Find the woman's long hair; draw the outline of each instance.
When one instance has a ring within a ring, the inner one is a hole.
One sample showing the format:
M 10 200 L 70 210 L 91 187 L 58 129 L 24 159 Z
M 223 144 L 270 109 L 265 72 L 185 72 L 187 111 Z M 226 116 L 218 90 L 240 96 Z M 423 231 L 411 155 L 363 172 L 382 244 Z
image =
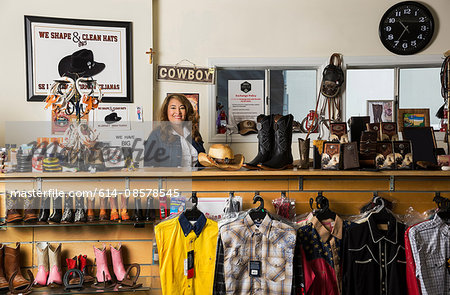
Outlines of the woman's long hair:
M 159 115 L 159 121 L 164 122 L 169 122 L 168 113 L 169 101 L 173 98 L 178 100 L 182 104 L 186 107 L 186 116 L 185 121 L 191 122 L 192 126 L 191 137 L 197 142 L 203 142 L 199 130 L 199 115 L 195 112 L 191 103 L 184 94 L 169 94 L 165 99 L 161 107 Z M 161 138 L 163 141 L 174 142 L 175 138 L 172 133 L 172 129 L 170 124 L 161 124 Z

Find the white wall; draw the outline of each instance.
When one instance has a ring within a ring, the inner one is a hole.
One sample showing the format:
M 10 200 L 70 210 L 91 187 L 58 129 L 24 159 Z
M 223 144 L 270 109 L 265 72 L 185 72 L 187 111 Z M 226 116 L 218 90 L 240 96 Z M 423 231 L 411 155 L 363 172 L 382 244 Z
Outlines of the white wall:
M 154 22 L 154 42 L 157 53 L 157 64 L 175 64 L 185 58 L 196 64 L 206 66 L 210 57 L 324 57 L 324 64 L 333 52 L 339 52 L 346 56 L 393 56 L 383 46 L 378 37 L 378 27 L 381 17 L 388 8 L 400 1 L 396 0 L 375 1 L 371 0 L 347 0 L 343 1 L 327 0 L 316 1 L 306 0 L 212 0 L 181 1 L 177 0 L 154 0 L 155 17 Z M 447 15 L 450 10 L 450 0 L 428 0 L 424 2 L 431 8 L 437 21 L 434 40 L 421 54 L 443 54 L 450 47 L 450 19 Z M 209 111 L 207 86 L 164 82 L 155 82 L 155 112 L 167 92 L 199 92 L 200 96 L 201 134 L 207 139 L 207 124 L 205 120 L 209 118 Z M 256 144 L 233 143 L 232 147 L 235 152 L 243 152 L 246 158 L 252 158 L 257 152 Z M 298 158 L 298 146 L 293 144 L 294 158 Z
M 382 45 L 378 37 L 378 26 L 380 18 L 388 8 L 399 1 L 347 0 L 343 1 L 325 0 L 318 1 L 304 0 L 193 0 L 189 1 L 173 0 L 152 0 L 139 0 L 80 0 L 72 3 L 53 0 L 0 0 L 0 15 L 2 39 L 0 72 L 0 122 L 12 120 L 45 120 L 42 103 L 26 103 L 24 22 L 23 15 L 129 21 L 133 21 L 134 96 L 136 105 L 144 105 L 145 119 L 149 118 L 154 103 L 156 113 L 167 92 L 199 92 L 200 96 L 201 134 L 207 139 L 207 123 L 209 106 L 207 86 L 201 85 L 164 82 L 153 82 L 151 78 L 152 67 L 148 64 L 148 56 L 144 54 L 152 45 L 152 8 L 153 12 L 153 42 L 156 53 L 155 64 L 175 64 L 185 58 L 198 65 L 206 66 L 210 57 L 324 57 L 324 64 L 333 52 L 339 52 L 346 56 L 393 56 Z M 438 24 L 435 33 L 435 37 L 430 46 L 420 54 L 440 54 L 449 49 L 450 43 L 450 18 L 446 15 L 450 9 L 450 0 L 422 0 L 432 9 Z M 231 146 L 237 152 L 243 152 L 248 159 L 256 155 L 256 145 L 236 143 Z M 0 126 L 0 145 L 3 144 L 4 129 Z M 152 105 L 152 83 L 154 83 L 154 100 Z M 298 158 L 298 153 L 294 144 L 294 158 Z
M 0 146 L 4 146 L 5 122 L 10 121 L 46 121 L 48 117 L 43 108 L 45 104 L 38 102 L 26 102 L 26 65 L 24 27 L 24 15 L 85 19 L 102 20 L 131 21 L 133 41 L 134 103 L 130 105 L 130 118 L 135 121 L 135 106 L 143 106 L 145 119 L 152 120 L 153 94 L 152 67 L 148 62 L 148 57 L 145 53 L 152 45 L 152 0 L 80 0 L 68 2 L 53 0 L 0 0 L 0 28 L 1 36 L 0 56 L 1 60 L 0 65 Z

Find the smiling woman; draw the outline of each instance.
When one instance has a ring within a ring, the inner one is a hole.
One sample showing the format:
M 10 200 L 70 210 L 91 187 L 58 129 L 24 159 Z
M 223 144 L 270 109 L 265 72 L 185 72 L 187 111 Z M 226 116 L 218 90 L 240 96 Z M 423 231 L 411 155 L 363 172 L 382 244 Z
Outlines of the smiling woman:
M 198 129 L 199 118 L 190 101 L 183 94 L 170 94 L 165 99 L 161 107 L 159 118 L 159 124 L 151 133 L 145 144 L 145 151 L 144 162 L 145 166 L 162 167 L 191 167 L 198 166 L 198 153 L 205 152 L 203 145 L 203 141 Z

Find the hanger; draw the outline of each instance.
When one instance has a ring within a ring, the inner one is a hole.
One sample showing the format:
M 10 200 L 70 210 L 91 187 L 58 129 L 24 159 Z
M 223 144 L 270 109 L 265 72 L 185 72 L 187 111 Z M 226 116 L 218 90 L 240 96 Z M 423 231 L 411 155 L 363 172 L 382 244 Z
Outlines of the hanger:
M 327 219 L 332 219 L 333 221 L 336 217 L 336 213 L 329 209 L 329 200 L 325 197 L 323 195 L 322 191 L 319 191 L 317 196 L 315 200 L 317 209 L 312 211 L 314 211 L 314 215 L 319 221 Z M 310 198 L 310 206 L 313 210 L 312 206 L 313 202 L 314 202 L 312 198 Z
M 389 221 L 390 221 L 392 217 L 392 213 L 386 208 L 386 202 L 389 202 L 391 204 L 393 203 L 389 201 L 379 196 L 378 197 L 378 192 L 374 192 L 374 195 L 372 201 L 372 209 L 369 209 L 370 213 L 369 215 L 373 216 L 373 219 L 376 223 L 378 228 L 382 230 L 388 230 L 389 226 Z
M 433 201 L 437 203 L 438 209 L 437 213 L 439 217 L 445 220 L 450 220 L 450 200 L 440 195 L 440 192 L 436 192 Z
M 363 206 L 360 210 L 360 213 L 371 212 L 375 210 L 375 212 L 376 212 L 380 211 L 384 206 L 388 209 L 392 209 L 393 205 L 392 202 L 379 196 L 377 191 L 373 191 L 373 197 L 371 201 Z
M 198 202 L 197 193 L 193 191 L 190 200 L 193 204 L 192 208 L 188 209 L 186 209 L 184 213 L 186 218 L 190 221 L 197 221 L 199 217 L 203 214 L 197 207 Z
M 256 208 L 251 209 L 249 213 L 253 221 L 260 220 L 264 219 L 267 213 L 266 214 L 266 209 L 264 209 L 264 202 L 263 198 L 259 195 L 259 192 L 255 192 L 255 196 L 253 198 L 253 204 L 256 204 L 256 202 L 259 202 L 259 206 Z

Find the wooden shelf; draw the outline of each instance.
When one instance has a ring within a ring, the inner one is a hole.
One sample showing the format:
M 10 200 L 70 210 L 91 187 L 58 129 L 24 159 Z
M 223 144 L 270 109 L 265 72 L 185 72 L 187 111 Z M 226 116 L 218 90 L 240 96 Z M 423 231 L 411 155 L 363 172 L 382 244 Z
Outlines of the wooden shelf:
M 450 171 L 410 170 L 394 170 L 372 171 L 346 170 L 333 171 L 331 170 L 307 169 L 295 169 L 277 171 L 257 170 L 249 170 L 243 169 L 236 171 L 225 171 L 214 168 L 204 168 L 200 170 L 193 171 L 182 168 L 144 168 L 133 171 L 108 171 L 92 173 L 86 172 L 68 172 L 46 173 L 14 173 L 0 174 L 0 179 L 29 178 L 121 178 L 125 177 L 134 178 L 138 178 L 142 177 L 149 178 L 174 177 L 178 178 L 183 177 L 191 178 L 204 177 L 250 177 L 254 176 L 258 177 L 265 176 L 331 176 L 374 177 L 398 176 L 413 177 L 450 177 Z

